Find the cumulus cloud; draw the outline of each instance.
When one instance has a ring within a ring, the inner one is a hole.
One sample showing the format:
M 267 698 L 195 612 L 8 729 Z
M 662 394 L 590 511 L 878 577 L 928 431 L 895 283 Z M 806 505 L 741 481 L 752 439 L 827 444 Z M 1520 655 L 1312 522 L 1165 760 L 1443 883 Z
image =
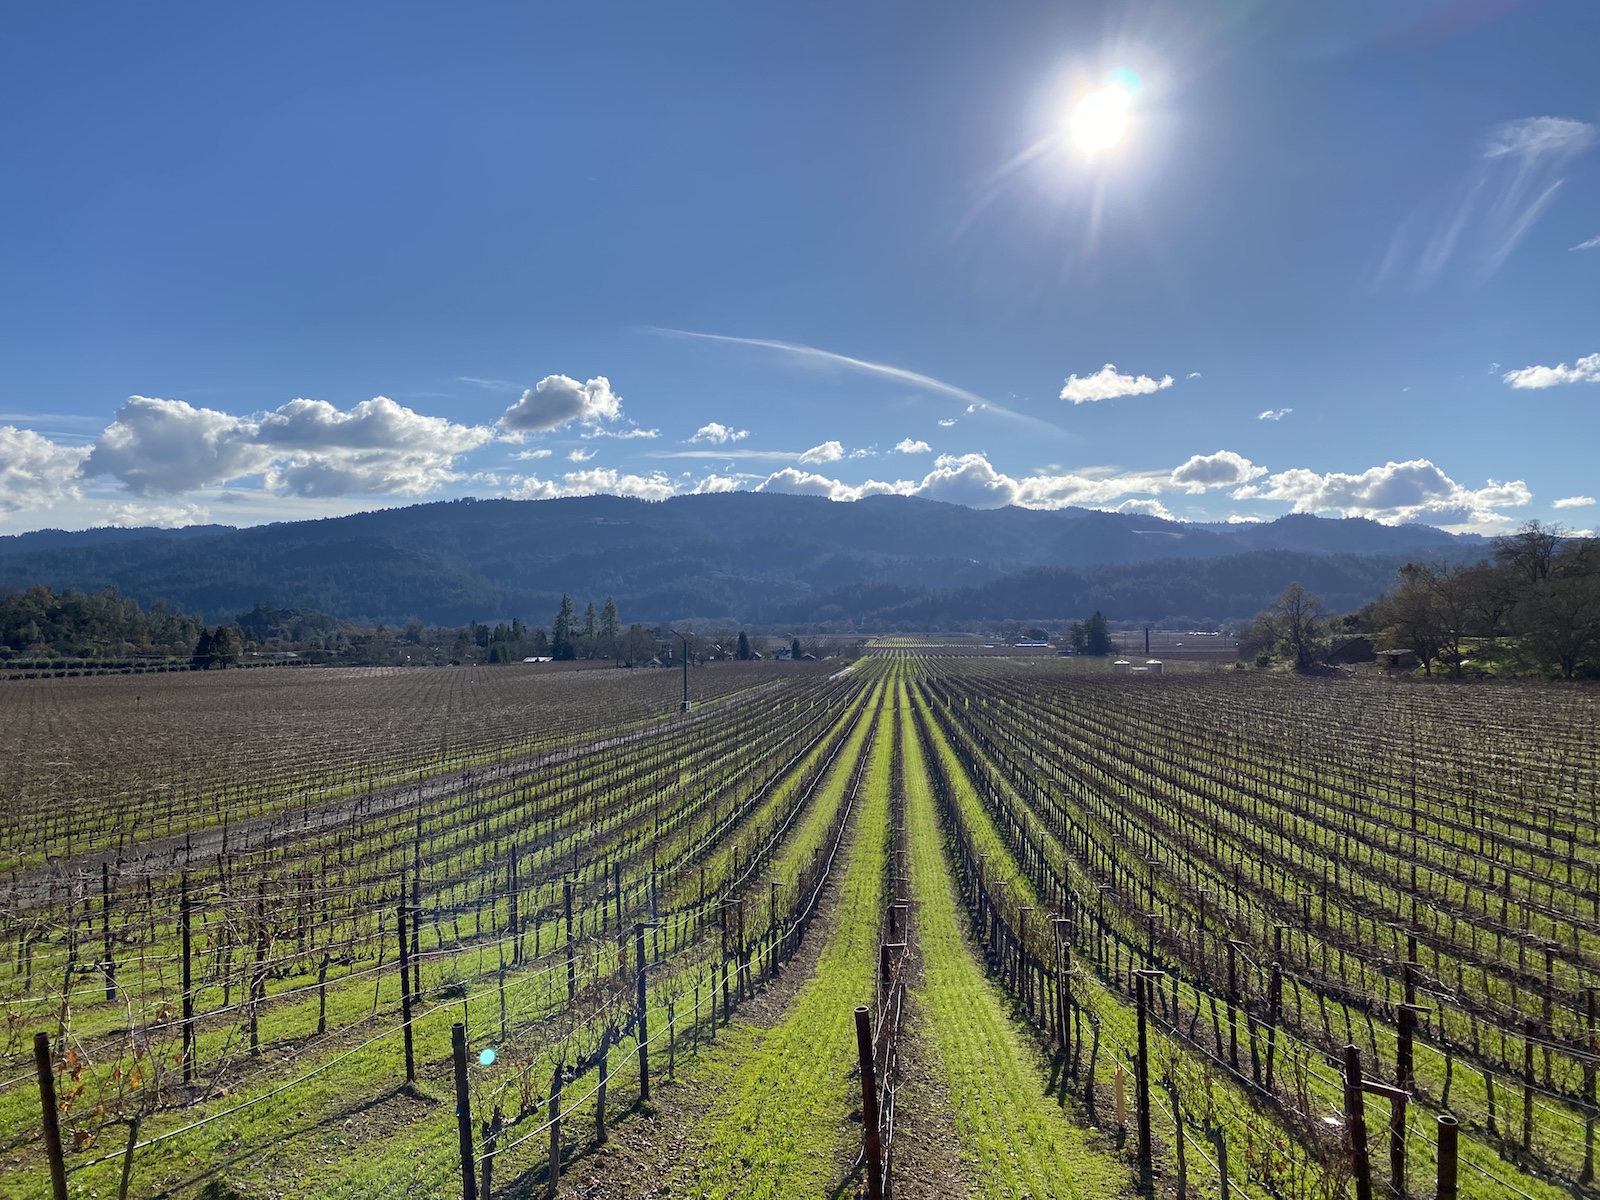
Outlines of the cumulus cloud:
M 583 383 L 564 375 L 554 374 L 541 379 L 533 388 L 525 390 L 520 399 L 506 410 L 499 422 L 501 427 L 511 433 L 540 432 L 554 430 L 575 420 L 587 425 L 597 425 L 603 421 L 614 421 L 621 415 L 620 398 L 613 393 L 607 378 L 599 375 Z
M 1470 170 L 1447 195 L 1413 212 L 1394 235 L 1379 274 L 1379 283 L 1390 277 L 1408 277 L 1415 287 L 1429 287 L 1456 258 L 1465 258 L 1480 281 L 1489 277 L 1500 267 L 1552 203 L 1564 181 L 1564 171 L 1573 158 L 1587 151 L 1595 143 L 1596 127 L 1579 120 L 1546 116 L 1507 121 L 1490 129 Z
M 112 475 L 134 495 L 171 495 L 265 470 L 272 462 L 272 451 L 255 440 L 256 428 L 251 422 L 216 410 L 194 407 L 183 401 L 135 396 L 130 397 L 98 440 L 83 469 L 86 476 Z
M 569 460 L 574 463 L 582 463 L 591 460 L 595 455 L 596 451 L 579 448 L 571 451 L 567 456 Z
M 1081 378 L 1074 374 L 1069 377 L 1060 393 L 1060 398 L 1077 404 L 1106 400 L 1128 395 L 1148 394 L 1171 387 L 1174 381 L 1171 375 L 1165 375 L 1158 380 L 1146 375 L 1133 376 L 1119 373 L 1113 364 L 1108 363 L 1097 372 Z
M 1283 417 L 1293 412 L 1292 408 L 1285 407 L 1283 408 L 1265 410 L 1258 415 L 1258 420 L 1277 421 L 1281 420 Z
M 456 458 L 493 438 L 492 430 L 454 424 L 443 418 L 423 416 L 383 396 L 365 401 L 344 413 L 325 401 L 298 399 L 256 418 L 243 418 L 179 401 L 133 396 L 97 440 L 83 467 L 84 478 L 110 475 L 136 496 L 169 496 L 251 475 L 261 475 L 268 489 L 309 498 L 353 494 L 422 494 L 458 477 L 451 470 Z
M 559 482 L 532 476 L 514 476 L 510 481 L 512 499 L 551 499 L 564 497 L 609 494 L 655 501 L 664 500 L 676 494 L 678 486 L 665 474 L 658 471 L 648 475 L 626 474 L 610 468 L 596 468 L 565 473 Z
M 51 507 L 56 501 L 78 495 L 77 482 L 82 462 L 90 452 L 87 447 L 63 446 L 33 431 L 3 424 L 0 428 L 0 513 Z
M 712 473 L 697 482 L 693 490 L 693 494 L 717 494 L 737 491 L 741 489 L 745 481 L 744 477 L 737 475 L 731 475 L 723 476 Z
M 737 430 L 717 422 L 711 422 L 699 428 L 695 434 L 687 440 L 691 443 L 706 443 L 718 445 L 742 440 L 749 435 L 749 431 L 741 429 Z
M 151 504 L 131 503 L 113 503 L 107 508 L 108 524 L 119 527 L 138 527 L 183 528 L 208 522 L 210 518 L 209 508 L 195 504 Z
M 1557 499 L 1552 506 L 1558 509 L 1585 507 L 1596 505 L 1596 498 L 1580 495 Z
M 841 442 L 834 440 L 829 440 L 800 454 L 798 461 L 804 464 L 820 464 L 837 461 L 843 458 L 845 453 Z
M 1201 493 L 1210 488 L 1240 485 L 1267 473 L 1266 468 L 1255 465 L 1251 461 L 1232 451 L 1220 451 L 1214 454 L 1191 456 L 1186 462 L 1173 470 L 1170 477 L 1173 486 L 1191 493 Z
M 1127 500 L 1116 506 L 1115 511 L 1123 513 L 1135 513 L 1170 521 L 1178 520 L 1160 501 L 1153 498 L 1136 498 Z
M 908 437 L 897 443 L 894 448 L 895 452 L 905 454 L 930 453 L 932 448 L 929 443 L 923 440 L 914 440 Z
M 822 496 L 838 502 L 855 501 L 868 496 L 890 494 L 911 495 L 917 486 L 911 481 L 886 482 L 869 480 L 859 485 L 850 485 L 818 474 L 801 471 L 796 468 L 785 468 L 771 475 L 753 490 L 783 494 Z
M 1454 481 L 1429 460 L 1419 459 L 1370 468 L 1359 474 L 1333 472 L 1322 474 L 1301 468 L 1271 475 L 1265 487 L 1250 490 L 1255 498 L 1292 502 L 1294 512 L 1339 512 L 1348 517 L 1363 517 L 1391 524 L 1421 521 L 1447 528 L 1497 529 L 1511 520 L 1498 509 L 1526 505 L 1533 495 L 1523 480 L 1504 482 L 1489 480 L 1483 489 L 1469 489 Z
M 1550 367 L 1535 365 L 1505 373 L 1502 378 L 1504 382 L 1517 389 L 1542 389 L 1565 384 L 1580 382 L 1600 382 L 1600 352 L 1577 359 L 1572 368 L 1563 363 Z

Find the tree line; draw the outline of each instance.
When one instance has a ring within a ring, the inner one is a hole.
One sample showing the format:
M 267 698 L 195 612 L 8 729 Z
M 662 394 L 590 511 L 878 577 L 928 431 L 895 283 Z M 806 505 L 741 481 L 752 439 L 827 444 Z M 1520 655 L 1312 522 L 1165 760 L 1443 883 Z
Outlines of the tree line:
M 1489 556 L 1472 563 L 1410 562 L 1399 568 L 1392 587 L 1381 599 L 1341 618 L 1325 613 L 1320 598 L 1293 582 L 1274 604 L 1256 616 L 1241 641 L 1242 654 L 1264 663 L 1280 657 L 1302 670 L 1312 670 L 1339 654 L 1341 640 L 1364 636 L 1380 650 L 1411 651 L 1426 674 L 1441 670 L 1455 679 L 1470 673 L 1558 675 L 1565 679 L 1600 676 L 1600 539 L 1574 535 L 1561 526 L 1531 521 L 1513 534 L 1494 540 Z

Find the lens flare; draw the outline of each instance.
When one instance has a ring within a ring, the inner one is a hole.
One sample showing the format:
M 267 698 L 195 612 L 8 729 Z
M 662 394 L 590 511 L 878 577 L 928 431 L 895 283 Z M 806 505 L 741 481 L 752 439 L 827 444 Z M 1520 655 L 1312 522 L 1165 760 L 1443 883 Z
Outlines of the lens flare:
M 485 1047 L 478 1056 L 480 1064 L 486 1067 L 492 1065 L 496 1060 L 496 1051 L 491 1047 Z

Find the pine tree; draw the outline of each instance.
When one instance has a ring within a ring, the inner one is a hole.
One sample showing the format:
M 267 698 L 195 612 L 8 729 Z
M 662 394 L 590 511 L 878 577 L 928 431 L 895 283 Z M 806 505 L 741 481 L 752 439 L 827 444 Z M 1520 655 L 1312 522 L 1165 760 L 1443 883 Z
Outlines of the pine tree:
M 569 660 L 576 657 L 573 626 L 575 617 L 575 605 L 570 595 L 563 594 L 560 609 L 555 619 L 552 632 L 552 656 L 558 660 Z
M 607 657 L 617 657 L 620 632 L 620 621 L 618 611 L 613 597 L 607 596 L 600 618 L 600 652 Z
M 739 634 L 736 655 L 737 659 L 742 660 L 749 660 L 751 657 L 751 647 L 746 633 L 742 630 Z

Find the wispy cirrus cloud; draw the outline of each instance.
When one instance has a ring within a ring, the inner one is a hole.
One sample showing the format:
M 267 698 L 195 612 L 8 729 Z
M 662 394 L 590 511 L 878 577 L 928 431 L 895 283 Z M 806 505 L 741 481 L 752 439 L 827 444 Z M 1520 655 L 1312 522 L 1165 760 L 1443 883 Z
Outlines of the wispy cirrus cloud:
M 1552 204 L 1564 182 L 1564 170 L 1574 158 L 1588 151 L 1596 141 L 1597 127 L 1581 120 L 1544 116 L 1507 121 L 1489 129 L 1468 172 L 1449 192 L 1414 211 L 1393 235 L 1376 281 L 1403 280 L 1420 289 L 1432 286 L 1457 259 L 1464 260 L 1472 276 L 1482 283 L 1497 271 Z
M 1585 251 L 1600 248 L 1600 235 L 1597 235 L 1571 247 L 1570 250 L 1575 251 Z
M 942 395 L 966 403 L 968 412 L 985 412 L 1059 433 L 1065 432 L 1048 422 L 1007 408 L 969 390 L 922 373 L 888 364 L 873 362 L 799 343 L 651 326 L 649 330 L 660 335 L 769 349 L 817 366 L 845 370 L 909 385 L 919 390 Z
M 1288 407 L 1265 410 L 1258 415 L 1258 420 L 1269 421 L 1279 421 L 1284 417 L 1292 413 L 1293 409 Z
M 1158 379 L 1144 375 L 1137 376 L 1119 373 L 1113 364 L 1107 363 L 1099 371 L 1087 376 L 1070 375 L 1060 393 L 1060 398 L 1078 404 L 1114 399 L 1124 396 L 1149 394 L 1172 387 L 1174 383 L 1172 375 L 1165 375 Z

